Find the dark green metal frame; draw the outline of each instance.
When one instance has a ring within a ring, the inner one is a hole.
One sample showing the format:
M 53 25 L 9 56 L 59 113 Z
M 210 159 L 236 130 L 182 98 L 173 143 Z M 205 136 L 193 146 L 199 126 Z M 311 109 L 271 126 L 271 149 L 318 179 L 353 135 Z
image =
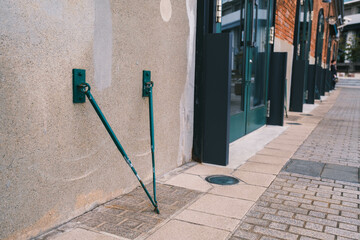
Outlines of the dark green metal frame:
M 155 148 L 154 131 L 154 127 L 153 106 L 153 99 L 152 92 L 154 84 L 151 80 L 151 72 L 149 71 L 144 70 L 143 73 L 143 97 L 149 97 L 149 111 L 150 137 L 151 147 L 152 161 L 153 181 L 153 187 L 154 201 L 157 206 L 156 193 L 156 184 L 155 163 Z
M 195 161 L 201 162 L 204 158 L 204 148 L 205 136 L 204 132 L 205 112 L 205 92 L 204 87 L 206 84 L 204 73 L 206 69 L 204 63 L 206 59 L 204 58 L 206 50 L 204 47 L 205 37 L 207 34 L 216 32 L 216 28 L 215 17 L 214 18 L 216 4 L 215 3 L 216 0 L 205 0 L 201 1 L 197 1 L 197 17 L 196 40 L 196 48 L 195 71 L 194 98 L 194 126 L 193 149 L 192 156 Z
M 215 23 L 215 12 L 216 0 L 204 0 L 197 2 L 197 22 L 196 45 L 195 85 L 194 114 L 194 127 L 193 150 L 193 159 L 197 161 L 202 162 L 204 158 L 204 146 L 205 138 L 204 128 L 206 103 L 205 92 L 206 80 L 204 74 L 206 72 L 205 55 L 207 50 L 204 46 L 206 35 L 216 33 L 221 30 L 218 24 Z M 255 116 L 263 116 L 263 121 L 252 120 L 253 124 L 247 128 L 254 130 L 257 128 L 266 124 L 267 90 L 268 80 L 268 76 L 267 74 L 265 83 L 264 98 L 265 102 L 264 105 L 253 109 L 254 111 L 252 115 L 256 118 Z M 274 21 L 273 7 L 275 4 L 275 0 L 269 0 L 269 10 L 268 32 Z M 237 129 L 231 128 L 230 139 L 234 140 L 240 137 L 233 134 L 233 132 L 242 132 L 246 128 L 245 124 Z M 256 0 L 245 0 L 246 8 L 245 12 L 251 12 L 252 6 L 256 7 Z M 230 125 L 234 126 L 233 121 L 238 121 L 240 117 L 238 119 L 230 118 Z M 268 58 L 270 58 L 271 46 L 268 49 Z M 244 26 L 250 25 L 249 21 L 247 21 Z M 268 64 L 266 72 L 269 72 L 269 66 Z M 253 117 L 249 117 L 249 119 L 254 119 Z M 251 40 L 249 37 L 246 41 Z M 222 125 L 226 123 L 218 123 Z M 242 90 L 245 91 L 245 86 Z M 244 55 L 248 56 L 246 52 Z
M 76 87 L 80 85 L 84 83 L 85 83 L 86 75 L 86 74 L 85 70 L 81 69 L 73 69 L 73 103 L 84 103 L 85 101 L 85 94 Z
M 315 57 L 315 74 L 314 72 L 315 78 L 315 99 L 321 99 L 321 94 L 322 72 L 322 53 L 323 49 L 324 31 L 324 26 L 325 22 L 324 15 L 324 10 L 320 8 L 318 15 L 318 20 L 316 40 Z
M 291 87 L 290 104 L 289 111 L 302 112 L 303 108 L 303 103 L 308 102 L 308 80 L 309 58 L 310 51 L 311 31 L 312 25 L 311 14 L 313 7 L 313 0 L 304 0 L 302 6 L 301 3 L 303 1 L 299 0 L 297 2 L 296 17 L 294 33 L 294 42 L 293 63 L 292 72 Z M 303 17 L 303 21 L 301 21 L 301 17 Z
M 268 22 L 266 27 L 267 31 L 266 33 L 267 39 L 266 38 L 267 45 L 265 61 L 266 67 L 265 73 L 265 80 L 264 84 L 265 84 L 263 91 L 263 104 L 252 108 L 251 109 L 249 103 L 246 119 L 247 117 L 246 124 L 246 134 L 247 134 L 265 125 L 266 124 L 267 116 L 266 118 L 267 113 L 268 103 L 267 98 L 268 100 L 268 87 L 269 77 L 270 63 L 270 59 L 272 48 L 269 42 L 269 38 L 270 34 L 269 33 L 271 26 L 273 26 L 273 6 L 274 2 L 273 0 L 269 0 L 267 8 L 268 14 Z M 252 9 L 258 9 L 258 0 L 252 0 Z M 248 96 L 249 96 L 247 101 L 249 101 L 249 97 L 251 97 L 251 92 L 250 82 L 249 80 Z M 258 30 L 257 23 L 258 13 L 256 13 L 256 26 L 252 26 L 256 31 Z M 251 37 L 251 41 L 256 40 L 251 34 L 246 34 Z M 251 68 L 248 72 L 249 76 L 248 81 L 251 77 Z M 250 46 L 254 48 L 254 43 L 251 43 Z M 249 54 L 253 51 L 249 47 Z M 252 22 L 255 16 L 252 16 Z M 248 60 L 247 62 L 249 66 L 250 65 Z M 249 29 L 250 33 L 253 31 Z M 258 34 L 255 32 L 255 36 Z M 250 7 L 250 3 L 248 6 Z

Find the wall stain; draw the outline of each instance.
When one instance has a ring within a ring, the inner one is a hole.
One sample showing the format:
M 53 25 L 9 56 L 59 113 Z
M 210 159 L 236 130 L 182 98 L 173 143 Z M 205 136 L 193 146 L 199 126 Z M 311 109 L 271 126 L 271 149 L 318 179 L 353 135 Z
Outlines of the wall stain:
M 49 211 L 44 215 L 37 221 L 32 225 L 16 232 L 3 240 L 25 240 L 30 238 L 31 237 L 38 235 L 43 232 L 54 226 L 57 222 L 59 218 L 60 215 L 56 207 Z
M 76 199 L 75 208 L 77 209 L 86 207 L 84 208 L 86 208 L 90 207 L 100 200 L 105 198 L 106 196 L 102 190 L 97 190 L 86 194 L 82 194 L 77 196 Z

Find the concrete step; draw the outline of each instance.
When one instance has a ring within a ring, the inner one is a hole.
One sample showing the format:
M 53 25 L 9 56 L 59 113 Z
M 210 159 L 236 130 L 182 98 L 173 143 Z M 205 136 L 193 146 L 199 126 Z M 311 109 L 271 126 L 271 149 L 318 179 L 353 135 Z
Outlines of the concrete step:
M 338 81 L 337 86 L 358 86 L 356 87 L 360 86 L 360 79 L 348 78 L 339 78 L 339 83 Z

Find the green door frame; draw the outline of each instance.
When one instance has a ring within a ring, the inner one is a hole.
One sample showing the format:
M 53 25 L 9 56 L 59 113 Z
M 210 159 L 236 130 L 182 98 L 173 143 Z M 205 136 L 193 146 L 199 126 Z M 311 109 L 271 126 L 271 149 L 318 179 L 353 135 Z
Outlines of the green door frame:
M 248 90 L 248 67 L 247 61 L 249 52 L 248 51 L 247 45 L 250 40 L 248 34 L 250 26 L 249 20 L 250 16 L 249 15 L 251 7 L 249 6 L 251 2 L 256 0 L 245 0 L 242 5 L 240 2 L 240 20 L 239 27 L 240 35 L 243 30 L 243 36 L 245 36 L 245 39 L 240 38 L 238 39 L 243 46 L 245 50 L 241 60 L 243 64 L 242 65 L 241 71 L 243 79 L 241 85 L 240 93 L 241 98 L 240 107 L 242 111 L 230 116 L 230 142 L 234 141 L 242 136 L 246 135 L 246 119 L 247 115 L 246 111 L 246 107 L 248 103 L 248 96 L 247 98 Z M 219 23 L 219 27 L 216 28 L 218 32 L 222 31 L 221 27 L 221 23 Z M 242 122 L 244 124 L 238 124 Z M 244 9 L 242 11 L 242 6 Z
M 267 17 L 266 34 L 265 32 L 266 40 L 265 38 L 266 46 L 266 51 L 264 52 L 265 56 L 264 58 L 265 64 L 265 78 L 263 83 L 264 85 L 262 96 L 263 94 L 262 104 L 251 109 L 249 104 L 247 104 L 248 110 L 247 109 L 246 128 L 246 134 L 247 134 L 265 125 L 266 121 L 268 105 L 267 98 L 268 100 L 268 88 L 269 74 L 270 62 L 269 64 L 271 49 L 269 41 L 270 33 L 270 29 L 273 24 L 273 0 L 269 0 L 267 8 Z M 251 87 L 249 87 L 248 90 L 249 91 L 248 96 L 248 102 L 251 96 L 250 90 L 251 92 Z M 251 78 L 252 69 L 249 69 L 249 78 Z M 249 49 L 250 53 L 251 53 L 253 49 Z M 254 34 L 257 35 L 257 32 Z
M 325 23 L 324 14 L 324 10 L 320 8 L 318 16 L 318 22 L 316 39 L 315 60 L 315 71 L 314 75 L 315 87 L 315 99 L 320 99 L 320 93 L 322 74 L 322 52 L 323 48 L 324 32 L 324 21 Z
M 204 43 L 208 34 L 214 34 L 219 31 L 219 24 L 215 23 L 216 15 L 216 0 L 205 0 L 197 2 L 197 17 L 196 48 L 195 85 L 194 108 L 194 127 L 193 150 L 193 159 L 200 162 L 203 162 L 206 137 L 205 131 L 204 122 L 206 122 L 205 110 L 206 102 L 205 92 L 206 80 L 204 74 L 206 72 L 205 57 L 206 50 Z M 254 116 L 258 114 L 263 117 L 263 120 L 256 122 L 254 119 L 254 128 L 262 126 L 266 123 L 267 93 L 268 74 L 266 74 L 264 96 L 264 107 L 256 109 L 258 112 L 254 111 Z M 273 23 L 273 7 L 274 0 L 268 0 L 268 23 L 266 36 L 268 42 L 269 34 L 269 30 Z M 248 12 L 251 5 L 255 0 L 245 0 Z M 271 47 L 267 47 L 267 63 L 269 60 Z M 243 94 L 251 92 L 243 86 L 242 90 Z M 249 28 L 245 31 L 250 31 L 250 27 L 248 21 L 244 24 Z M 270 71 L 268 64 L 266 67 L 266 72 Z M 244 57 L 248 57 L 248 49 Z M 241 136 L 237 136 L 236 139 L 240 137 Z M 246 77 L 250 79 L 248 75 Z M 246 104 L 248 104 L 248 98 Z M 232 140 L 236 140 L 233 137 Z
M 303 103 L 307 102 L 308 96 L 308 88 L 307 84 L 308 80 L 309 56 L 310 49 L 311 33 L 312 19 L 311 19 L 313 4 L 312 0 L 298 0 L 297 2 L 296 17 L 294 33 L 294 48 L 293 57 L 292 78 L 291 83 L 290 110 L 297 112 L 302 112 L 303 107 Z
M 304 8 L 304 23 L 306 18 L 306 24 L 301 25 L 301 17 L 299 13 L 298 22 L 298 26 L 297 26 L 299 30 L 297 34 L 297 43 L 300 43 L 300 55 L 296 55 L 296 57 L 306 60 L 310 59 L 309 58 L 310 45 L 311 37 L 311 31 L 312 21 L 311 17 L 313 9 L 313 4 L 312 0 L 305 0 L 303 4 Z M 300 34 L 300 28 L 304 29 L 302 30 L 304 34 Z
M 244 18 L 244 34 L 245 38 L 244 45 L 245 51 L 243 57 L 243 69 L 244 81 L 242 89 L 242 97 L 243 111 L 230 117 L 230 142 L 234 141 L 266 124 L 267 102 L 266 100 L 268 92 L 269 64 L 270 54 L 271 50 L 269 42 L 269 30 L 273 23 L 273 0 L 268 0 L 267 11 L 266 40 L 266 48 L 264 61 L 266 65 L 265 68 L 265 77 L 262 95 L 263 97 L 262 104 L 253 108 L 250 107 L 250 99 L 252 96 L 251 90 L 252 78 L 252 73 L 253 71 L 252 66 L 253 52 L 255 47 L 254 44 L 256 39 L 258 23 L 259 11 L 258 0 L 245 0 L 245 10 L 246 14 Z
M 325 87 L 325 92 L 329 92 L 331 89 L 331 80 L 330 67 L 331 49 L 332 38 L 331 37 L 330 31 L 328 31 L 328 42 L 327 53 L 326 66 L 326 70 Z
M 311 34 L 312 20 L 311 18 L 313 10 L 313 4 L 312 0 L 305 0 L 304 19 L 304 23 L 306 18 L 307 22 L 303 27 L 304 29 L 304 33 L 306 33 L 302 35 L 301 44 L 301 55 L 305 61 L 306 62 L 305 67 L 304 88 L 303 87 L 304 94 L 303 103 L 305 103 L 308 98 L 308 89 L 307 85 L 308 79 L 308 69 L 310 53 L 311 39 Z

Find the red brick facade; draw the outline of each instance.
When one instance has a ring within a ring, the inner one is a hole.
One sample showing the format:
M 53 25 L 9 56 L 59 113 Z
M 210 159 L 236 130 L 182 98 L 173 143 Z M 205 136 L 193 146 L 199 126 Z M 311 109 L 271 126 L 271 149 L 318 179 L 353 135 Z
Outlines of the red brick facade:
M 275 25 L 275 37 L 284 40 L 290 44 L 293 44 L 295 27 L 296 10 L 297 6 L 297 0 L 276 0 Z M 334 14 L 335 0 L 331 4 L 327 3 L 323 3 L 322 0 L 313 0 L 313 15 L 311 37 L 310 45 L 311 43 L 310 54 L 311 57 L 315 57 L 316 42 L 316 38 L 318 26 L 318 16 L 320 9 L 323 9 L 324 13 L 325 26 L 324 31 L 323 54 L 323 62 L 326 62 L 327 52 L 328 46 L 329 26 L 326 20 L 330 14 L 332 17 Z M 329 12 L 329 6 L 331 6 L 330 9 L 330 13 Z
M 313 17 L 312 26 L 311 41 L 311 45 L 310 56 L 314 57 L 315 55 L 316 43 L 316 38 L 318 26 L 318 16 L 321 9 L 323 9 L 324 13 L 324 18 L 325 22 L 324 26 L 324 33 L 323 52 L 322 56 L 323 58 L 323 62 L 326 62 L 327 53 L 328 45 L 329 29 L 329 25 L 326 20 L 329 16 L 333 16 L 334 14 L 335 0 L 334 2 L 333 0 L 331 4 L 327 3 L 324 3 L 320 0 L 314 0 L 313 7 Z M 329 11 L 329 6 L 331 6 L 330 9 L 330 14 Z
M 296 0 L 276 0 L 275 24 L 275 37 L 286 41 L 291 44 L 293 44 L 294 34 L 295 23 L 296 9 Z

